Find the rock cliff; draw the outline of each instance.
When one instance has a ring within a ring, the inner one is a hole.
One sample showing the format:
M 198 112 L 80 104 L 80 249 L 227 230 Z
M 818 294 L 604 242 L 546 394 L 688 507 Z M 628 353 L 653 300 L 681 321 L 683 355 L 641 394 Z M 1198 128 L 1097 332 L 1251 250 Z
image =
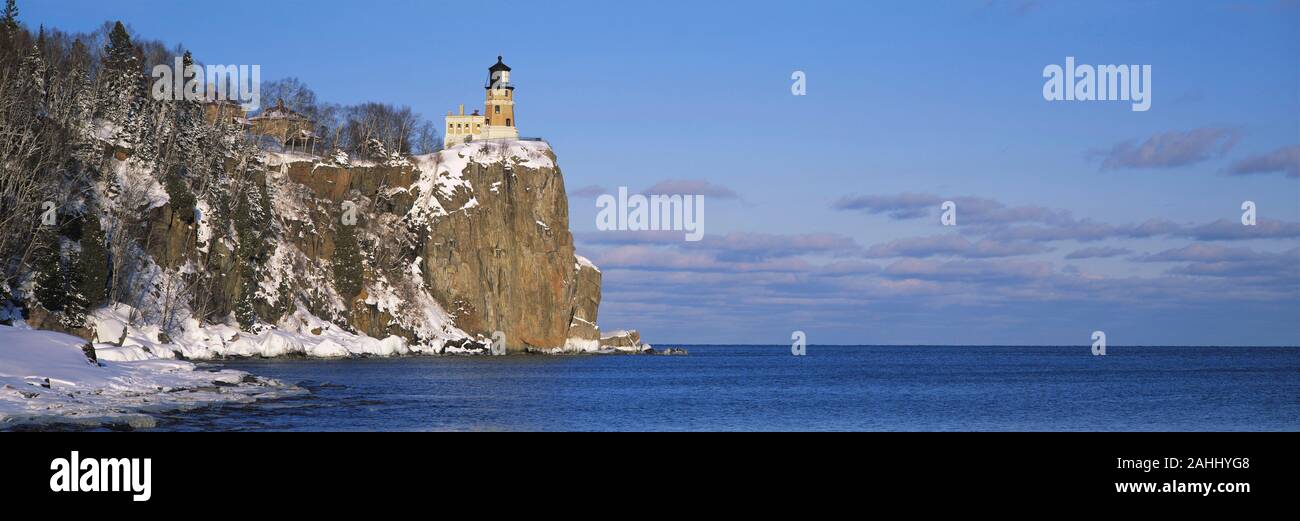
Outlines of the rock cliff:
M 310 262 L 342 269 L 334 254 L 337 238 L 345 232 L 348 205 L 355 204 L 358 236 L 363 252 L 361 292 L 350 298 L 343 294 L 343 317 L 358 331 L 379 339 L 394 333 L 414 343 L 463 335 L 486 342 L 502 337 L 509 352 L 579 347 L 599 340 L 599 330 L 595 325 L 600 297 L 600 274 L 594 266 L 574 254 L 564 182 L 553 152 L 545 142 L 484 142 L 459 145 L 438 153 L 380 164 L 331 165 L 281 156 L 272 159 L 270 182 L 276 184 L 274 205 L 289 211 L 284 216 L 292 246 Z M 299 215 L 296 209 L 317 209 Z
M 502 342 L 507 352 L 599 351 L 600 270 L 574 252 L 563 178 L 549 144 L 537 141 L 465 143 L 433 154 L 375 162 L 268 152 L 245 164 L 226 164 L 224 169 L 245 174 L 238 190 L 204 190 L 192 203 L 173 196 L 151 200 L 118 192 L 158 193 L 161 187 L 150 172 L 133 171 L 126 161 L 106 155 L 103 169 L 114 174 L 101 187 L 100 199 L 113 202 L 101 215 L 110 230 L 115 223 L 138 239 L 140 256 L 120 270 L 135 298 L 118 298 L 119 304 L 96 313 L 98 323 L 74 333 L 101 342 L 139 346 L 155 355 L 195 357 L 292 354 L 327 355 L 485 351 Z M 137 212 L 142 218 L 131 226 L 119 214 Z

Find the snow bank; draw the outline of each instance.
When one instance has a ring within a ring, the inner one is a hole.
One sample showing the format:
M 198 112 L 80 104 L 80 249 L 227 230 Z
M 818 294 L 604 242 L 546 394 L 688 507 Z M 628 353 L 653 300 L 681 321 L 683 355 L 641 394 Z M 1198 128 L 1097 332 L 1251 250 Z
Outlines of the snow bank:
M 185 410 L 223 403 L 247 403 L 257 400 L 303 394 L 304 390 L 235 370 L 203 370 L 188 362 L 153 358 L 130 361 L 102 360 L 97 364 L 88 359 L 82 348 L 87 342 L 79 338 L 55 332 L 0 326 L 0 429 L 66 426 L 91 428 L 104 426 L 142 428 L 154 427 L 157 421 L 148 414 L 168 411 Z M 97 345 L 96 354 L 134 350 Z
M 432 345 L 411 345 L 403 338 L 395 335 L 380 339 L 349 332 L 330 322 L 317 317 L 300 306 L 277 325 L 259 333 L 250 333 L 229 325 L 211 324 L 202 326 L 194 319 L 183 321 L 180 333 L 166 341 L 156 326 L 128 326 L 131 308 L 125 304 L 95 310 L 92 323 L 98 342 L 94 348 L 101 359 L 116 361 L 135 361 L 155 359 L 216 359 L 232 357 L 266 357 L 299 356 L 326 358 L 337 358 L 359 356 L 398 356 L 411 354 L 476 352 L 446 347 L 444 341 L 436 340 Z M 449 321 L 448 317 L 429 317 L 429 321 Z M 458 330 L 452 330 L 461 337 L 469 336 Z M 115 345 L 121 339 L 121 346 Z
M 567 353 L 598 353 L 603 352 L 599 340 L 575 338 L 568 338 L 564 347 L 560 352 Z

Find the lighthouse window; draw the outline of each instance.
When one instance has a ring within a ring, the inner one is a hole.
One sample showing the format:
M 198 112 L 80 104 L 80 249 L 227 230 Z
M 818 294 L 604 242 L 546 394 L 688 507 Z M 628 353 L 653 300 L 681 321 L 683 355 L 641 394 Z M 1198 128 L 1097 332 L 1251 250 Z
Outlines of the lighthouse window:
M 506 121 L 506 126 L 512 126 L 512 122 L 510 118 L 507 118 Z
M 500 106 L 498 105 L 496 106 L 494 106 L 494 111 L 496 114 L 500 114 Z

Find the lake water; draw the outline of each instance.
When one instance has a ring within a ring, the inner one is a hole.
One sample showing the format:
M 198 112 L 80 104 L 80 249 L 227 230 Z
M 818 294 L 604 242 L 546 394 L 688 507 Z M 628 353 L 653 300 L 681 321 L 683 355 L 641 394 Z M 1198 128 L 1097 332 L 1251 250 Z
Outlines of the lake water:
M 195 411 L 163 417 L 160 429 L 193 430 L 1017 430 L 1300 430 L 1300 348 L 1109 347 L 1107 357 L 1093 357 L 1087 347 L 944 347 L 809 346 L 805 357 L 791 356 L 789 346 L 688 346 L 689 356 L 588 356 L 426 357 L 344 360 L 244 360 L 217 364 L 299 384 L 312 392 L 300 398 Z

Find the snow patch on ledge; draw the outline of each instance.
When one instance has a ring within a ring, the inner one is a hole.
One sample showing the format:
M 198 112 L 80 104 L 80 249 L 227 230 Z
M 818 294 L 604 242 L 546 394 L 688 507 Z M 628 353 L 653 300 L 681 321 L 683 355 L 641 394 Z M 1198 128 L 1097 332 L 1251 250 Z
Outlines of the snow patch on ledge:
M 575 269 L 579 270 L 585 267 L 593 270 L 599 273 L 600 269 L 595 265 L 590 260 L 583 256 L 575 254 L 575 261 L 576 259 Z
M 278 167 L 284 165 L 300 162 L 317 162 L 322 158 L 309 154 L 300 152 L 288 151 L 279 152 L 269 151 L 263 151 L 268 166 Z

